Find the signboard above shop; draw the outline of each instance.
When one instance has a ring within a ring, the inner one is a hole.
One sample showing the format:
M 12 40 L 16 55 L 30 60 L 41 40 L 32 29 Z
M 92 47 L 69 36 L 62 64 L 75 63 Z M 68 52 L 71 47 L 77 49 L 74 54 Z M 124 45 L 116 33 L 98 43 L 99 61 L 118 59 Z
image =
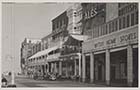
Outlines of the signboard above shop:
M 85 12 L 84 15 L 84 19 L 88 19 L 93 17 L 96 16 L 97 12 L 95 9 L 91 9 L 91 10 Z
M 104 36 L 101 36 L 101 37 L 90 40 L 83 43 L 82 48 L 84 52 L 90 51 L 91 50 L 95 51 L 102 50 L 109 48 L 112 48 L 124 46 L 130 44 L 134 44 L 138 43 L 138 27 L 137 25 L 129 28 L 127 28 L 124 30 L 118 31 L 111 34 L 108 34 Z

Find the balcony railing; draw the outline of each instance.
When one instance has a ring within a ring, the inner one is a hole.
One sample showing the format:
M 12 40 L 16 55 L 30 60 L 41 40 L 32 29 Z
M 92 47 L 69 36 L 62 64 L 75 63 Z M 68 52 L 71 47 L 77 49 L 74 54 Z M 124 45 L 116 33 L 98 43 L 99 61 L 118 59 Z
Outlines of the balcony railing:
M 90 38 L 89 39 L 95 38 L 105 35 L 118 31 L 123 29 L 126 28 L 130 27 L 134 25 L 138 24 L 138 10 L 135 10 L 135 11 L 128 13 L 124 15 L 120 16 L 117 18 L 101 25 L 95 27 L 91 30 L 88 31 L 91 33 L 92 33 Z

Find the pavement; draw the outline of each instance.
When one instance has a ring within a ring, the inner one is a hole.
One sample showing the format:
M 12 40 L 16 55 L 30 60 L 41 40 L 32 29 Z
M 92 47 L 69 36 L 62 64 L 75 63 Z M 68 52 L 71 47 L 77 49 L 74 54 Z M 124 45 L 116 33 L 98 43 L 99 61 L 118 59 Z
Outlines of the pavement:
M 67 80 L 61 81 L 56 81 L 58 80 L 54 81 L 40 80 L 35 80 L 28 77 L 21 75 L 19 75 L 15 77 L 15 82 L 17 86 L 17 87 L 21 87 L 22 88 L 23 87 L 24 88 L 28 87 L 26 88 L 31 87 L 46 87 L 44 88 L 49 87 L 107 87 L 104 85 L 96 84 L 84 83 L 76 81 Z

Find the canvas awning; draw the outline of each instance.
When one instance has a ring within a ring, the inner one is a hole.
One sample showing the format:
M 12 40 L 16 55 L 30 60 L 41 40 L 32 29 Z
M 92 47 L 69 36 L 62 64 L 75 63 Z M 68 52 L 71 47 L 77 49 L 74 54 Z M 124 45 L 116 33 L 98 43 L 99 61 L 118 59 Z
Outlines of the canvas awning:
M 29 58 L 30 59 L 42 56 L 42 55 L 46 55 L 50 52 L 59 48 L 61 47 L 59 46 L 54 46 L 54 47 L 46 49 L 42 51 L 38 52 L 34 55 Z
M 88 39 L 88 36 L 84 35 L 74 34 L 70 34 L 67 38 L 63 45 L 78 45 L 78 43 L 81 43 L 79 42 L 84 41 Z
M 69 35 L 71 36 L 75 39 L 80 41 L 84 41 L 88 39 L 88 36 L 84 35 L 74 34 Z

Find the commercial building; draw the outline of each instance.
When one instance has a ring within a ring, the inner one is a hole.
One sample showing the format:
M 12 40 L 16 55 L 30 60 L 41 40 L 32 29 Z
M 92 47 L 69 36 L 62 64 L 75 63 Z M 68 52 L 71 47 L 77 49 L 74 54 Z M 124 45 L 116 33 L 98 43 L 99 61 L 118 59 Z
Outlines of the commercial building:
M 73 34 L 81 34 L 82 32 L 82 21 L 81 23 L 82 19 L 82 7 L 80 3 L 76 3 L 74 4 L 66 10 L 68 18 L 68 25 L 67 29 L 70 34 L 72 33 Z
M 51 34 L 48 35 L 42 38 L 41 45 L 41 51 L 38 52 L 33 55 L 29 58 L 28 59 L 30 62 L 29 66 L 30 66 L 31 71 L 31 75 L 35 75 L 33 74 L 38 73 L 39 76 L 42 77 L 49 72 L 52 73 L 58 73 L 58 67 L 57 69 L 59 59 L 60 53 L 61 44 L 63 43 L 64 39 L 67 35 L 68 34 L 67 27 L 68 18 L 66 14 L 66 11 L 65 11 L 58 16 L 52 20 L 52 30 Z
M 40 41 L 41 40 L 35 39 L 25 38 L 21 45 L 21 71 L 23 74 L 27 74 L 27 67 L 28 65 L 27 64 L 28 60 L 27 60 L 32 54 L 33 56 L 32 48 L 36 43 Z
M 97 14 L 95 15 L 90 15 L 88 12 L 88 15 L 85 14 L 83 20 L 84 23 L 89 23 L 83 27 L 84 34 L 88 34 L 87 31 L 90 31 L 89 35 L 91 36 L 89 40 L 85 41 L 82 45 L 82 78 L 83 82 L 88 81 L 89 81 L 93 83 L 100 82 L 104 82 L 108 85 L 113 84 L 111 83 L 116 83 L 120 84 L 120 83 L 129 85 L 130 86 L 138 86 L 138 3 L 106 3 L 103 15 L 103 20 L 102 24 L 94 25 L 94 22 L 97 22 L 98 15 L 98 11 L 96 12 Z M 88 7 L 89 6 L 90 10 L 94 9 L 94 8 L 90 6 L 90 4 L 86 4 L 83 8 L 86 6 Z M 86 13 L 87 11 L 86 9 L 82 14 Z M 86 29 L 90 26 L 90 30 Z M 88 21 L 84 18 L 88 18 L 89 20 Z M 101 19 L 100 17 L 99 20 Z
M 56 73 L 65 77 L 69 77 L 69 67 L 67 67 L 69 61 L 72 62 L 70 61 L 76 62 L 74 61 L 80 62 L 78 61 L 80 56 L 80 61 L 81 59 L 81 42 L 86 39 L 87 39 L 87 35 L 86 38 L 79 34 L 81 34 L 81 30 L 82 21 L 81 23 L 82 17 L 81 4 L 74 4 L 72 7 L 63 12 L 55 18 L 52 21 L 52 30 L 51 34 L 47 35 L 47 36 L 42 38 L 41 45 L 42 49 L 38 52 L 33 55 L 29 58 L 28 59 L 30 63 L 29 65 L 31 70 L 32 74 L 36 72 L 40 73 L 40 76 L 44 75 L 49 72 L 52 73 Z M 78 71 L 76 69 L 72 69 L 73 73 L 74 72 L 76 73 L 72 75 L 74 75 L 78 74 Z M 71 42 L 75 41 L 76 42 L 75 45 Z M 75 56 L 78 60 L 72 60 L 75 58 Z M 78 63 L 74 63 L 76 68 L 77 66 L 76 65 Z M 73 59 L 71 60 L 69 60 L 71 57 Z M 70 53 L 66 53 L 67 51 Z M 66 52 L 65 51 L 66 49 Z M 67 57 L 68 55 L 68 58 Z
M 38 73 L 42 77 L 49 72 L 54 73 L 66 78 L 78 77 L 84 82 L 92 82 L 90 83 L 102 82 L 108 85 L 114 84 L 122 84 L 132 86 L 138 86 L 138 3 L 77 3 L 72 6 L 52 20 L 52 30 L 51 34 L 47 35 L 48 36 L 42 38 L 40 43 L 33 45 L 32 51 L 32 55 L 28 59 L 28 65 L 30 68 L 31 74 Z M 38 49 L 33 49 L 38 46 Z

